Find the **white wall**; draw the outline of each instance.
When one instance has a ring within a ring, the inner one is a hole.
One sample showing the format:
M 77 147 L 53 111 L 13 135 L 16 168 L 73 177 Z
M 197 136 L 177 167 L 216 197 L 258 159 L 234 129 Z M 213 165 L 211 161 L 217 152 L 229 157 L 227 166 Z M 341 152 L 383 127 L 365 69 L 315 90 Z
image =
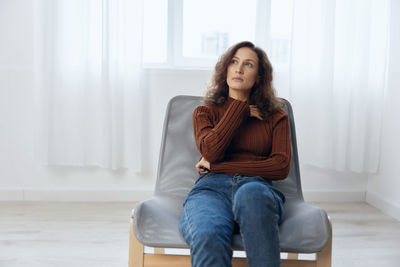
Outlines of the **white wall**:
M 148 133 L 144 136 L 143 173 L 134 173 L 127 170 L 113 171 L 92 167 L 88 168 L 70 167 L 48 167 L 40 165 L 36 160 L 33 148 L 34 144 L 33 94 L 33 1 L 13 0 L 0 1 L 0 193 L 0 200 L 49 200 L 72 201 L 136 201 L 150 196 L 154 186 L 163 119 L 168 100 L 177 94 L 204 95 L 206 84 L 211 76 L 211 71 L 177 70 L 146 70 L 146 109 L 143 113 L 147 121 L 144 126 Z M 367 176 L 351 173 L 341 173 L 309 166 L 301 166 L 303 186 L 306 200 L 313 201 L 323 200 L 344 201 L 348 200 L 363 201 L 367 190 Z M 277 91 L 285 82 L 285 78 L 276 81 Z
M 147 168 L 140 175 L 126 170 L 113 171 L 97 168 L 51 167 L 42 166 L 37 162 L 34 152 L 34 131 L 35 123 L 33 117 L 33 7 L 33 1 L 14 0 L 1 0 L 0 5 L 0 155 L 0 200 L 40 200 L 44 199 L 67 200 L 137 200 L 149 196 L 153 187 L 154 181 Z M 148 152 L 144 151 L 143 158 L 149 158 Z
M 388 73 L 388 81 L 385 96 L 385 107 L 382 133 L 381 156 L 380 169 L 379 174 L 369 176 L 367 195 L 367 202 L 372 204 L 378 207 L 400 220 L 400 116 L 400 49 L 400 34 L 398 26 L 400 23 L 400 1 L 392 1 L 391 18 L 391 34 Z

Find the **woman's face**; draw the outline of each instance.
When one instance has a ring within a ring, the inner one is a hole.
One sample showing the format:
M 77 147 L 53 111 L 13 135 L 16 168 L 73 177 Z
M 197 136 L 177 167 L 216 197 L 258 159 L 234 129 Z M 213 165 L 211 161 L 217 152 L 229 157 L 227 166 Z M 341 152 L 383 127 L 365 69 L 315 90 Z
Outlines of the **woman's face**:
M 258 74 L 258 57 L 256 53 L 250 48 L 246 47 L 242 47 L 237 50 L 230 63 L 227 69 L 227 83 L 229 87 L 229 90 L 247 91 L 251 90 L 251 89 L 257 80 Z

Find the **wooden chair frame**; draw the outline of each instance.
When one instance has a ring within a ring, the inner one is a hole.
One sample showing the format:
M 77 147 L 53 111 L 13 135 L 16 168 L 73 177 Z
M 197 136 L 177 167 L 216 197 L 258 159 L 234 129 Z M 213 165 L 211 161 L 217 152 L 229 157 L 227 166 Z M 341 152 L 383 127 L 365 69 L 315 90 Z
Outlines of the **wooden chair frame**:
M 190 256 L 186 255 L 173 255 L 165 254 L 165 248 L 154 248 L 154 253 L 145 253 L 143 244 L 138 241 L 134 233 L 134 219 L 131 217 L 130 224 L 129 258 L 129 267 L 190 267 L 191 265 Z M 325 247 L 321 251 L 316 253 L 316 260 L 300 260 L 297 253 L 288 253 L 287 259 L 281 259 L 281 267 L 331 267 L 332 255 L 332 226 L 330 221 L 330 231 L 329 240 Z M 247 258 L 232 258 L 232 267 L 248 267 Z

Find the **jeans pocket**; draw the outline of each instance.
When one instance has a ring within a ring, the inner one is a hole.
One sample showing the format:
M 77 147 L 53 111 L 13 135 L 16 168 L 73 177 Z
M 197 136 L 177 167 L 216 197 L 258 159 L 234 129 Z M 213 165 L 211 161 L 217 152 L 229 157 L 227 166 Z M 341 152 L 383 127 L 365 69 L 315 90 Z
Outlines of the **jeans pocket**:
M 206 172 L 208 173 L 200 174 L 200 175 L 198 179 L 196 180 L 195 184 L 196 184 L 201 180 L 211 175 L 213 173 L 209 172 Z
M 262 183 L 269 187 L 273 187 L 272 181 L 267 179 L 265 179 L 259 176 L 253 176 L 255 177 L 251 177 L 257 181 L 258 181 Z

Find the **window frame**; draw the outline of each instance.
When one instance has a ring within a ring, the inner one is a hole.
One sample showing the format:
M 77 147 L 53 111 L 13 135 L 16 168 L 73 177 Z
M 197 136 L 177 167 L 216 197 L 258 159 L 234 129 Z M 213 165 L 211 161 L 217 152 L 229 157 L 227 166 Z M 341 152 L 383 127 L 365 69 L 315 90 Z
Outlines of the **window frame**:
M 183 52 L 183 0 L 165 0 L 168 1 L 167 7 L 167 41 L 166 62 L 152 63 L 147 63 L 143 62 L 143 67 L 146 68 L 175 69 L 186 69 L 207 70 L 211 70 L 215 64 L 218 58 L 184 57 Z M 268 52 L 271 38 L 270 33 L 270 25 L 272 0 L 257 0 L 256 5 L 256 14 L 255 44 Z

